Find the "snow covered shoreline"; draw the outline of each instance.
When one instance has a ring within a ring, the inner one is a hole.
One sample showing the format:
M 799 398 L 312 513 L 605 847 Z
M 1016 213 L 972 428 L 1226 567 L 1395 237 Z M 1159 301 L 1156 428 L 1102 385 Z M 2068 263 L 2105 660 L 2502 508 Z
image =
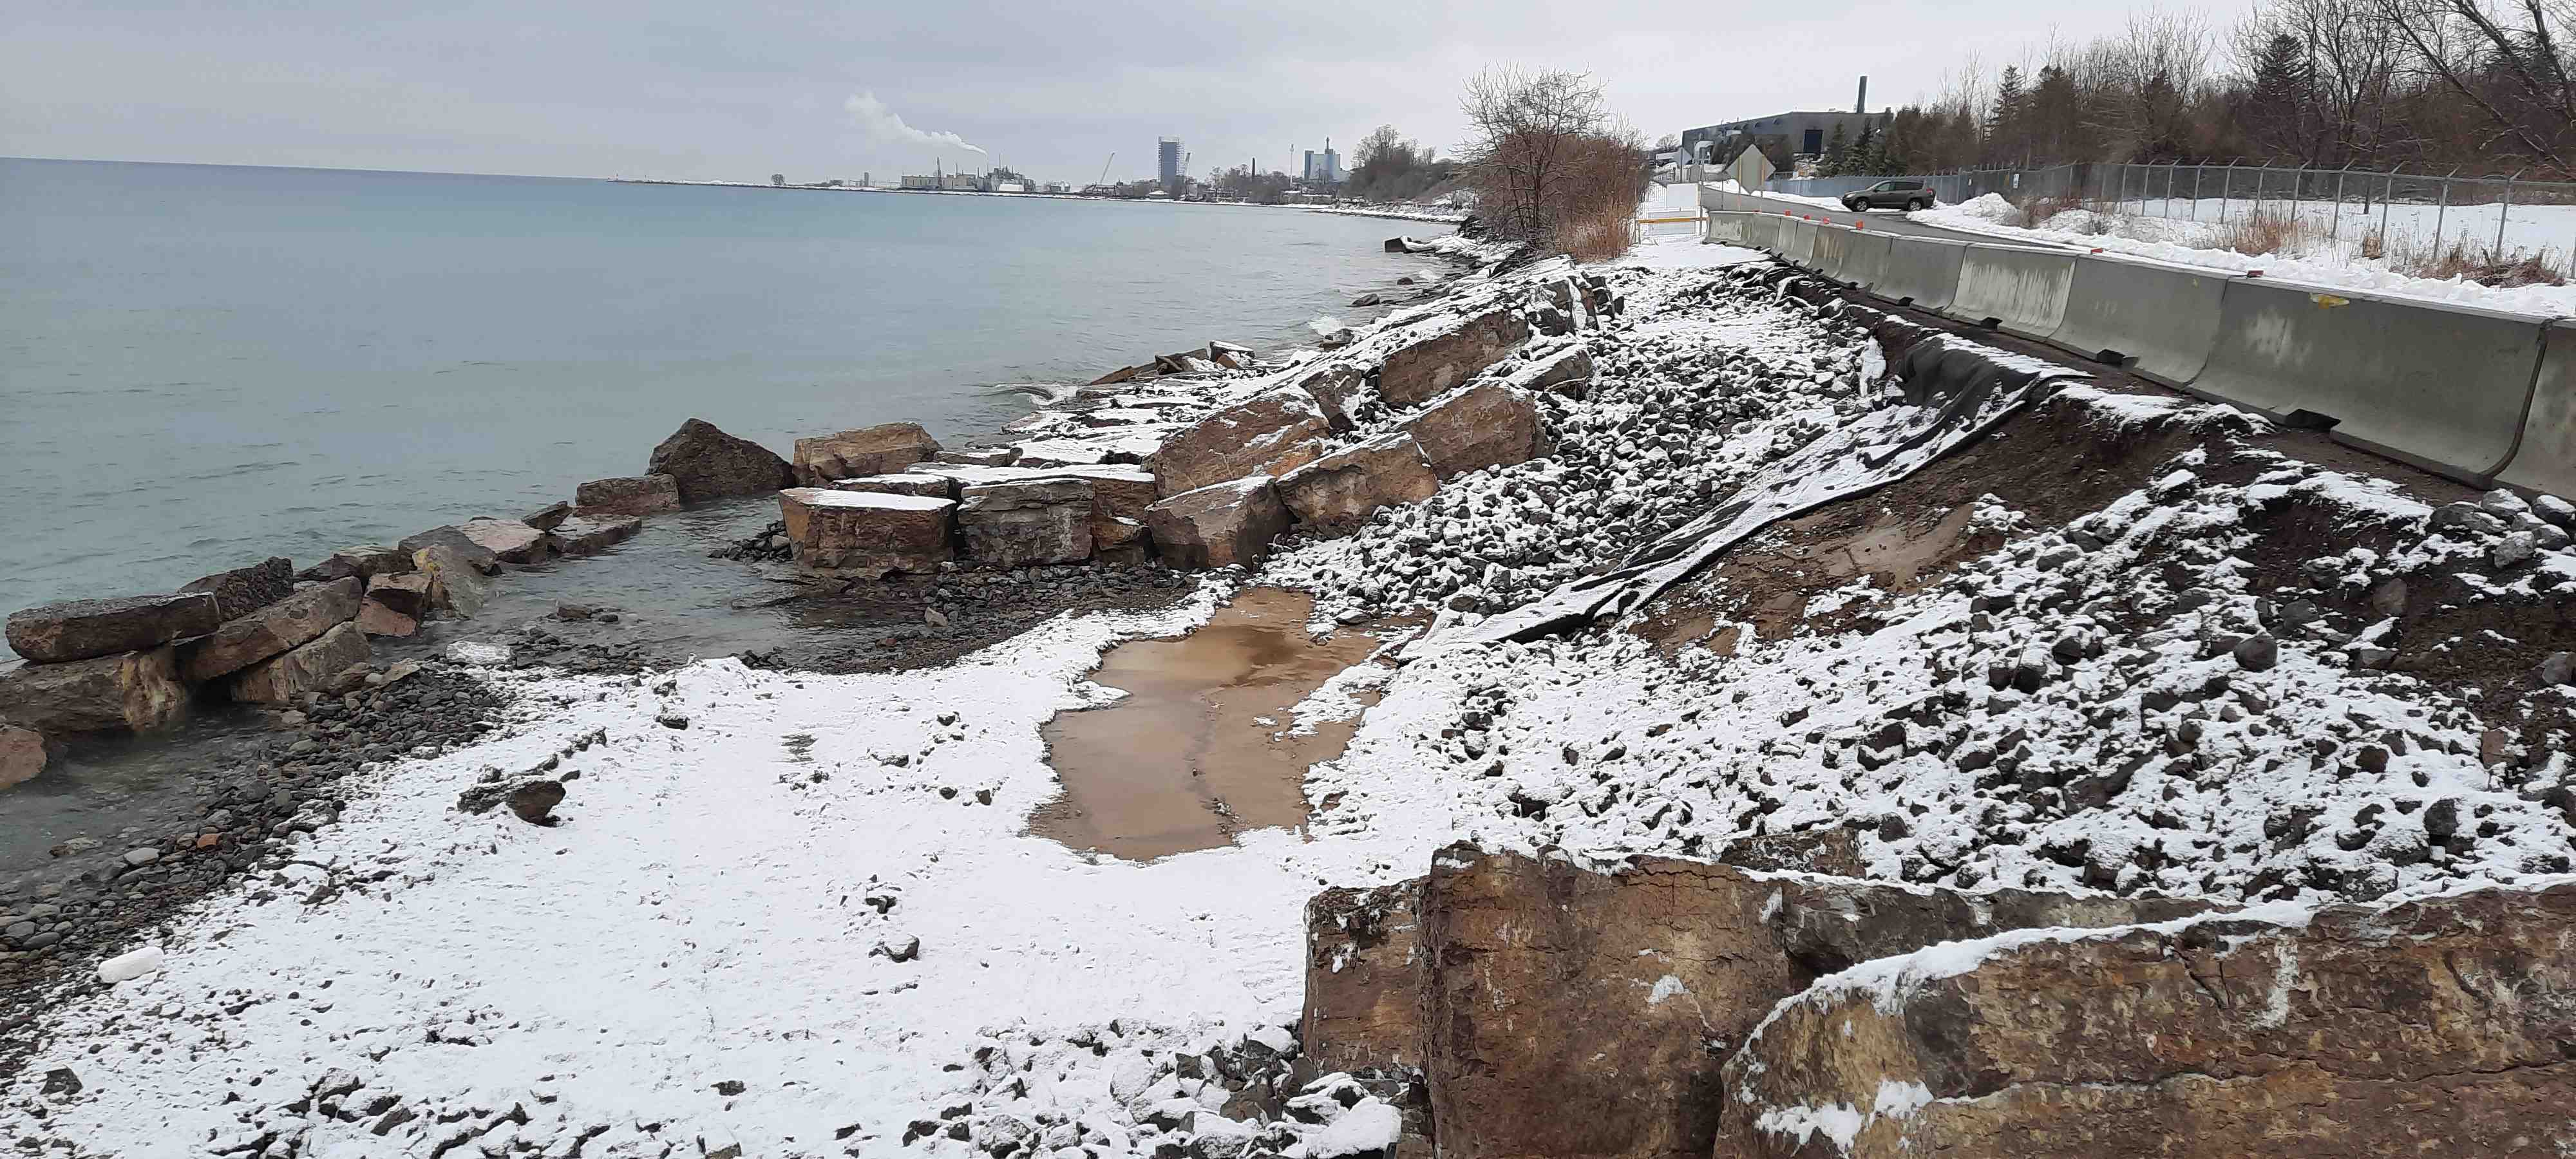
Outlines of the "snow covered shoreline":
M 1343 756 L 1310 771 L 1311 823 L 1144 865 L 1082 855 L 1024 833 L 1027 815 L 1055 794 L 1039 726 L 1106 693 L 1085 678 L 1108 646 L 1202 624 L 1236 583 L 1277 583 L 1317 592 L 1317 624 L 1437 608 L 1436 630 L 1467 629 L 1636 552 L 1828 434 L 1889 406 L 1869 336 L 1753 279 L 1644 261 L 1606 271 L 1624 306 L 1585 340 L 1600 368 L 1586 393 L 1545 399 L 1554 456 L 1474 473 L 1346 538 L 1306 540 L 1164 612 L 1065 616 L 943 668 L 867 676 L 758 671 L 721 659 L 649 676 L 494 675 L 516 718 L 494 741 L 365 773 L 365 793 L 250 889 L 209 901 L 160 940 L 163 969 L 47 1008 L 44 1052 L 7 1086 L 10 1127 L 104 1156 L 534 1153 L 539 1155 L 962 1155 L 1021 1129 L 1038 1153 L 1152 1154 L 1156 1143 L 1219 1133 L 1234 1092 L 1178 1067 L 1249 1040 L 1277 1053 L 1301 1001 L 1305 899 L 1322 888 L 1405 881 L 1453 840 L 1610 866 L 1639 853 L 1708 857 L 1743 834 L 1859 824 L 1872 876 L 1942 885 L 2170 891 L 2310 903 L 2352 893 L 2409 895 L 2565 869 L 2571 846 L 2553 805 L 2496 779 L 2490 757 L 2535 783 L 2569 770 L 2540 743 L 2576 698 L 2543 688 L 2538 722 L 2498 739 L 2499 711 L 2438 672 L 2390 672 L 2392 656 L 2509 648 L 2440 626 L 2401 642 L 2397 613 L 2353 623 L 2394 577 L 2436 573 L 2514 607 L 2576 588 L 2576 555 L 2515 519 L 2561 526 L 2556 509 L 2493 501 L 2480 522 L 2387 480 L 2296 459 L 2259 423 L 2220 405 L 2068 386 L 2005 429 L 1998 460 L 1925 466 L 1922 493 L 1846 500 L 1861 533 L 1800 519 L 1757 532 L 1741 550 L 1775 573 L 1844 553 L 1785 605 L 1766 579 L 1717 570 L 1592 632 L 1431 654 L 1324 689 L 1306 715 L 1357 711 L 1356 691 L 1381 693 Z M 540 769 L 568 783 L 556 828 L 450 808 L 467 788 Z M 1287 1153 L 1318 1159 L 1391 1141 L 1385 1103 L 1369 1096 L 1290 1132 Z M 1921 583 L 1867 547 L 1890 520 L 1949 537 Z M 2138 456 L 2062 501 L 2047 469 L 2097 436 Z M 2439 803 L 2494 828 L 2457 848 L 2396 822 Z M 2285 562 L 2273 537 L 2285 510 L 2343 537 Z M 1566 268 L 1469 277 L 1467 292 L 1522 291 Z M 1219 380 L 1211 393 L 1250 393 L 1296 366 Z M 1444 307 L 1432 300 L 1370 327 L 1367 339 Z M 79 1078 L 79 1095 L 45 1090 L 58 1068 Z M 2257 590 L 2288 573 L 2316 593 Z

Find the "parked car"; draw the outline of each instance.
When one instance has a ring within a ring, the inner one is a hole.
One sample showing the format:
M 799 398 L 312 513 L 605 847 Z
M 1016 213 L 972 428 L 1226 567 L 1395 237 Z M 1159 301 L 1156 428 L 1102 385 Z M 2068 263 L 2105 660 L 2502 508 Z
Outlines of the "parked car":
M 1897 208 L 1906 210 L 1929 209 L 1936 204 L 1935 195 L 1924 181 L 1917 179 L 1891 179 L 1846 195 L 1841 199 L 1846 208 L 1854 212 L 1875 208 Z

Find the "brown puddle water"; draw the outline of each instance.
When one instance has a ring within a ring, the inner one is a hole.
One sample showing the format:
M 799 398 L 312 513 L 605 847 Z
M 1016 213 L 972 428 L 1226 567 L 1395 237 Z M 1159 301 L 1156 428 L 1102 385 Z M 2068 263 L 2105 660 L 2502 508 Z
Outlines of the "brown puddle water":
M 1320 724 L 1308 735 L 1282 736 L 1294 723 L 1293 708 L 1335 674 L 1363 661 L 1384 642 L 1350 626 L 1318 642 L 1305 630 L 1312 598 L 1298 592 L 1258 587 L 1241 593 L 1206 625 L 1180 639 L 1134 641 L 1111 649 L 1091 679 L 1131 694 L 1112 706 L 1059 713 L 1043 730 L 1064 793 L 1034 813 L 1030 832 L 1073 847 L 1139 860 L 1229 844 L 1241 830 L 1300 825 L 1308 815 L 1302 784 L 1308 766 L 1338 756 L 1358 726 L 1358 719 Z

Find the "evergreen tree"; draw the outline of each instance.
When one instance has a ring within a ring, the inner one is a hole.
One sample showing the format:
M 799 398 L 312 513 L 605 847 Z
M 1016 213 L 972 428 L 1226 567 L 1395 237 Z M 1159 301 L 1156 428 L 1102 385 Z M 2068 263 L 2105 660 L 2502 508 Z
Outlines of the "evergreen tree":
M 1985 130 L 1987 160 L 2008 166 L 2024 163 L 2027 150 L 2022 140 L 2022 122 L 2026 97 L 2022 75 L 2017 66 L 2003 68 Z
M 1843 124 L 1837 123 L 1832 129 L 1827 148 L 1820 162 L 1819 173 L 1823 176 L 1838 176 L 1849 171 L 1850 154 Z

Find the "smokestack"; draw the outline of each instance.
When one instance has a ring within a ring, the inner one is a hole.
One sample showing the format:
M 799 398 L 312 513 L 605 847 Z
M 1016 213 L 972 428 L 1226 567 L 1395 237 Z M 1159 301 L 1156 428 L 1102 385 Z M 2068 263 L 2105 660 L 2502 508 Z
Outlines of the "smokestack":
M 1868 82 L 1868 77 L 1864 75 L 1859 78 L 1858 89 L 1854 111 L 1857 114 L 1866 114 L 1866 98 Z

